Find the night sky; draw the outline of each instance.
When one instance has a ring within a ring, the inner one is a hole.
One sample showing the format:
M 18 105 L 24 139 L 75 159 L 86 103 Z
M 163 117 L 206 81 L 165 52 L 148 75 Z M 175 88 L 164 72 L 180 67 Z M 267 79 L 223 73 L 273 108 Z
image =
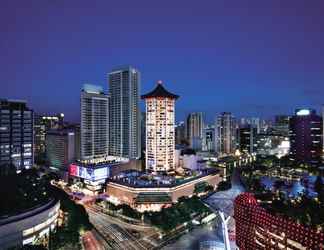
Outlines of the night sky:
M 36 112 L 64 112 L 69 120 L 78 122 L 80 90 L 84 83 L 100 84 L 107 90 L 107 73 L 117 66 L 131 64 L 142 72 L 141 94 L 150 90 L 155 86 L 157 80 L 162 79 L 167 89 L 181 96 L 177 104 L 177 120 L 183 119 L 188 112 L 200 111 L 205 112 L 208 121 L 212 121 L 218 112 L 231 111 L 237 116 L 258 116 L 266 118 L 278 113 L 291 114 L 296 107 L 313 107 L 318 109 L 324 100 L 324 0 L 253 0 L 172 1 L 70 0 L 1 0 L 0 15 L 0 98 L 25 99 Z

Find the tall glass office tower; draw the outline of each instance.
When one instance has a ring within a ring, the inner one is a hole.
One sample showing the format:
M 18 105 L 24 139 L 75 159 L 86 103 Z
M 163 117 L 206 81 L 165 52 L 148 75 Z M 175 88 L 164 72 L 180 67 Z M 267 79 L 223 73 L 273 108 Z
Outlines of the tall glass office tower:
M 102 87 L 93 85 L 85 84 L 81 93 L 81 160 L 92 160 L 96 159 L 99 161 L 107 157 L 108 155 L 109 129 L 109 99 L 108 95 L 104 94 Z
M 109 146 L 109 151 L 110 155 L 128 158 L 132 159 L 139 158 L 141 146 L 140 139 L 140 110 L 139 105 L 140 73 L 138 70 L 130 66 L 118 68 L 108 74 L 109 82 L 110 106 L 110 123 Z

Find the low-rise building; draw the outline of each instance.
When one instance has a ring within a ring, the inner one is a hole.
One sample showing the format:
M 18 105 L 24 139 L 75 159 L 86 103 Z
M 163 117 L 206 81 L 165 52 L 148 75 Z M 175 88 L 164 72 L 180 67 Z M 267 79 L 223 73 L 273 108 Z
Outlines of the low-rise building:
M 177 202 L 180 197 L 190 197 L 195 194 L 204 193 L 204 191 L 207 186 L 211 186 L 215 189 L 221 180 L 221 178 L 218 171 L 214 169 L 206 169 L 195 173 L 197 175 L 190 174 L 186 177 L 181 179 L 173 176 L 154 176 L 136 172 L 132 172 L 120 175 L 110 179 L 108 181 L 106 189 L 106 193 L 109 197 L 109 201 L 110 201 L 116 204 L 126 204 L 141 212 L 148 211 L 158 211 L 165 207 L 171 206 L 171 204 Z
M 49 239 L 48 238 L 51 231 L 52 233 L 56 228 L 58 220 L 60 207 L 60 202 L 54 199 L 39 207 L 36 207 L 27 211 L 22 212 L 13 216 L 8 217 L 0 219 L 0 248 L 5 249 L 18 247 L 19 248 L 25 245 L 31 245 L 45 238 Z

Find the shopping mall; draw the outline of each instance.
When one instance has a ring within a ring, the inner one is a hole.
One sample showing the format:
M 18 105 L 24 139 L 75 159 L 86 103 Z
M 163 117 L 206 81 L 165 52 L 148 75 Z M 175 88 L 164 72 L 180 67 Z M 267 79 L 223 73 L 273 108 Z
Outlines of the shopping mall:
M 41 244 L 47 241 L 49 236 L 50 232 L 55 230 L 59 219 L 60 203 L 58 200 L 52 199 L 47 203 L 43 205 L 20 213 L 13 216 L 8 217 L 0 219 L 0 243 L 1 249 L 5 249 L 18 247 L 19 248 L 25 245 L 39 243 Z
M 117 205 L 120 204 L 126 204 L 141 212 L 148 211 L 158 211 L 165 207 L 171 206 L 173 203 L 177 202 L 180 197 L 190 197 L 195 194 L 198 195 L 203 195 L 210 189 L 215 189 L 222 178 L 217 169 L 205 169 L 197 171 L 188 171 L 185 175 L 179 176 L 156 175 L 152 175 L 136 171 L 126 171 L 108 180 L 106 191 L 109 201 Z

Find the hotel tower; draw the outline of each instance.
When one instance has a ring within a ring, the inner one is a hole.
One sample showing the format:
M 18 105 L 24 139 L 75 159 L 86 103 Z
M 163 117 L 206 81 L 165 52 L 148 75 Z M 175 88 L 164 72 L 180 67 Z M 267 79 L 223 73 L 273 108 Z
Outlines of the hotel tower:
M 159 81 L 155 89 L 152 91 L 142 96 L 146 103 L 146 169 L 153 172 L 172 172 L 175 168 L 175 101 L 179 96 L 169 92 L 162 86 L 162 82 Z

